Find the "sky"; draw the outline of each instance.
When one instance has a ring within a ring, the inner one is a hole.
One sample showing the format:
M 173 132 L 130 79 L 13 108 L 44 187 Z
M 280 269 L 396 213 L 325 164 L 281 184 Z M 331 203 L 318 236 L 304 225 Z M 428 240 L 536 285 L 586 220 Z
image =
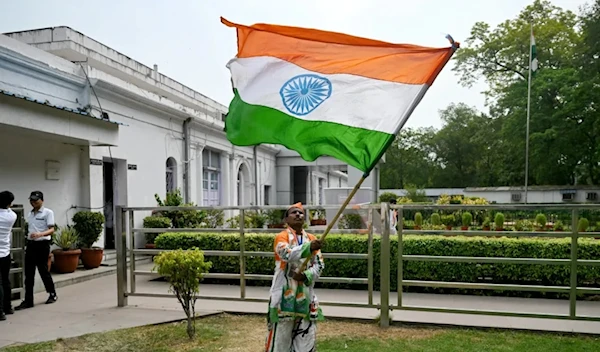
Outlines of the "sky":
M 59 26 L 68 26 L 150 67 L 157 63 L 160 72 L 225 105 L 232 99 L 230 74 L 225 65 L 236 53 L 236 32 L 220 23 L 220 16 L 241 24 L 268 23 L 322 29 L 391 42 L 437 47 L 450 46 L 444 35 L 449 34 L 458 42 L 465 42 L 474 23 L 483 21 L 495 26 L 502 21 L 516 17 L 521 10 L 534 1 L 522 0 L 485 1 L 481 0 L 320 0 L 287 1 L 277 0 L 172 0 L 168 1 L 126 0 L 115 1 L 27 0 L 13 1 L 2 0 L 0 15 L 0 33 Z M 406 127 L 442 127 L 438 112 L 452 103 L 462 102 L 485 111 L 484 98 L 481 93 L 486 87 L 483 82 L 470 88 L 460 86 L 451 61 L 442 71 L 407 123 Z M 554 5 L 577 12 L 585 0 L 553 0 Z

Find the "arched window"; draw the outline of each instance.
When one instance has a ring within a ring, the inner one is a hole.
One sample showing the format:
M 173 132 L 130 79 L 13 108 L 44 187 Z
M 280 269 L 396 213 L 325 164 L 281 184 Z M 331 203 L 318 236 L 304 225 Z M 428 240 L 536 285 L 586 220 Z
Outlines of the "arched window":
M 167 193 L 171 192 L 175 192 L 177 188 L 177 164 L 176 160 L 172 157 L 169 157 L 166 161 L 166 191 Z

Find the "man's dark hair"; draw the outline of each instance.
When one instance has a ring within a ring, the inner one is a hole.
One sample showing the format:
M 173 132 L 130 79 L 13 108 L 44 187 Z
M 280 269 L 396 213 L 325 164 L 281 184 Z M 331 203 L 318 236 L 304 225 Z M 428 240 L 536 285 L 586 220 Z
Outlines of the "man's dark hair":
M 397 200 L 396 199 L 392 199 L 388 202 L 391 204 L 397 204 Z
M 0 192 L 0 208 L 2 209 L 6 209 L 11 205 L 15 198 L 13 194 L 9 191 L 2 191 L 4 192 Z

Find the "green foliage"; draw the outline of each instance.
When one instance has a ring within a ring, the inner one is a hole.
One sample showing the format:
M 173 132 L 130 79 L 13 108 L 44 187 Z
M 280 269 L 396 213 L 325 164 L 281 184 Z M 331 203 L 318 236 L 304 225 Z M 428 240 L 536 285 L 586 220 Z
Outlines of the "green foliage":
M 563 221 L 557 220 L 554 224 L 554 230 L 557 231 L 562 231 L 564 230 L 564 226 L 562 222 Z
M 379 202 L 382 203 L 388 203 L 393 200 L 397 200 L 398 198 L 398 197 L 395 193 L 389 192 L 383 192 L 379 197 Z
M 98 212 L 83 211 L 75 213 L 72 219 L 74 223 L 74 229 L 77 231 L 79 242 L 82 248 L 91 248 L 94 242 L 98 240 L 103 230 L 105 219 L 103 214 Z
M 469 212 L 464 212 L 462 215 L 462 224 L 465 228 L 466 227 L 470 226 L 473 220 L 473 217 L 471 213 Z
M 430 220 L 432 225 L 437 226 L 441 225 L 441 218 L 439 213 L 433 213 L 431 216 Z
M 578 224 L 578 232 L 586 232 L 589 226 L 589 222 L 588 219 L 584 218 L 580 218 Z
M 428 199 L 424 190 L 417 187 L 417 186 L 410 184 L 405 187 L 407 193 L 406 193 L 405 197 L 411 200 L 415 203 L 419 203 L 428 202 Z
M 171 228 L 172 224 L 171 223 L 171 219 L 167 217 L 161 216 L 148 216 L 143 219 L 143 228 Z M 156 233 L 145 233 L 146 242 L 149 244 L 154 244 L 156 237 L 160 234 Z
M 484 228 L 488 228 L 490 227 L 491 221 L 490 217 L 485 217 L 482 223 L 482 225 Z
M 54 244 L 64 251 L 67 251 L 76 248 L 79 240 L 79 236 L 76 229 L 72 226 L 67 226 L 58 230 L 57 235 L 55 232 Z
M 547 222 L 547 218 L 544 214 L 540 213 L 538 215 L 537 213 L 535 220 L 539 227 L 543 229 L 546 227 Z
M 404 254 L 409 255 L 494 257 L 565 259 L 570 258 L 570 239 L 551 239 L 533 238 L 529 239 L 468 237 L 464 236 L 447 237 L 439 236 L 405 235 L 403 244 Z M 570 278 L 568 267 L 556 265 L 487 264 L 432 262 L 404 261 L 404 279 L 457 282 L 482 282 L 500 284 L 518 284 L 560 286 L 568 286 Z M 322 277 L 353 277 L 367 278 L 367 261 L 339 259 L 328 259 L 327 253 L 368 253 L 368 241 L 367 236 L 330 234 L 327 238 L 323 251 L 326 265 Z M 157 248 L 172 249 L 197 247 L 207 250 L 239 251 L 239 234 L 183 233 L 168 233 L 159 235 L 156 241 Z M 502 291 L 414 288 L 409 291 L 437 293 L 464 293 L 481 295 L 530 296 L 537 294 L 523 291 Z M 272 252 L 275 234 L 246 234 L 245 250 Z M 273 258 L 265 257 L 252 257 L 246 259 L 246 273 L 272 275 L 274 265 Z M 600 268 L 591 266 L 578 266 L 578 287 L 599 287 Z M 214 263 L 211 272 L 220 273 L 239 273 L 239 259 L 235 257 L 206 257 Z M 579 239 L 579 258 L 596 260 L 600 255 L 600 241 L 589 239 Z M 392 291 L 397 289 L 397 236 L 391 236 L 391 281 Z M 374 287 L 379 287 L 380 273 L 380 237 L 375 235 L 373 247 L 374 251 Z M 317 287 L 366 289 L 366 285 L 348 285 L 317 282 Z M 248 281 L 249 285 L 270 285 L 270 281 Z M 211 280 L 211 282 L 234 284 L 238 281 Z M 539 294 L 549 297 L 558 297 L 552 293 Z
M 212 263 L 205 261 L 203 252 L 197 248 L 190 248 L 190 250 L 176 250 L 168 252 L 163 252 L 154 259 L 155 268 L 159 274 L 167 278 L 171 290 L 176 296 L 186 314 L 188 322 L 187 331 L 189 338 L 192 339 L 195 334 L 195 309 L 196 297 L 199 292 L 199 284 L 202 279 L 204 274 L 210 270 Z
M 284 220 L 285 212 L 285 210 L 281 209 L 271 209 L 266 212 L 267 222 L 270 225 L 274 225 L 283 224 Z
M 414 217 L 415 225 L 421 227 L 423 223 L 423 217 L 421 213 L 419 212 L 417 212 Z
M 483 79 L 488 85 L 484 92 L 490 109 L 483 112 L 457 101 L 439 112 L 444 125 L 439 129 L 403 129 L 386 153 L 386 162 L 381 169 L 381 187 L 393 189 L 404 188 L 410 183 L 428 187 L 522 186 L 525 166 L 526 116 L 531 22 L 534 26 L 539 69 L 532 78 L 531 93 L 529 153 L 529 185 L 571 185 L 575 183 L 593 185 L 600 184 L 600 122 L 598 116 L 600 76 L 600 6 L 597 0 L 582 8 L 579 15 L 546 0 L 534 0 L 519 13 L 494 25 L 483 22 L 474 23 L 468 36 L 454 56 L 454 71 L 459 75 L 461 84 L 467 87 Z
M 341 229 L 361 229 L 362 227 L 362 219 L 360 215 L 351 213 L 349 214 L 345 214 L 339 219 L 338 223 L 338 227 Z
M 496 229 L 503 229 L 505 220 L 504 214 L 499 212 L 497 213 L 496 213 L 494 221 L 495 223 Z
M 455 219 L 454 215 L 443 215 L 441 218 L 442 224 L 449 227 L 455 225 Z
M 221 210 L 206 210 L 202 211 L 205 215 L 204 220 L 205 227 L 210 228 L 216 228 L 220 227 L 224 225 L 224 212 Z
M 223 225 L 224 216 L 223 211 L 217 210 L 204 210 L 200 211 L 196 210 L 179 210 L 177 211 L 159 211 L 156 215 L 163 216 L 171 219 L 172 226 L 175 228 L 215 228 Z M 184 204 L 181 192 L 178 188 L 176 191 L 167 193 L 165 200 L 163 201 L 158 194 L 155 194 L 155 199 L 159 207 L 167 206 L 190 207 L 196 206 L 194 203 Z

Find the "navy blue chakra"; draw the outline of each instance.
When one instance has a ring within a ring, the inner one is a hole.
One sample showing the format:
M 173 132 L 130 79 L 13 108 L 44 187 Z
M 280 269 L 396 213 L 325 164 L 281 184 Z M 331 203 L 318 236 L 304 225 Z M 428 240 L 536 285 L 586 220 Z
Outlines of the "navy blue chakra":
M 301 116 L 310 114 L 320 105 L 331 96 L 332 90 L 332 84 L 327 78 L 312 74 L 303 74 L 294 77 L 287 81 L 281 88 L 280 93 L 283 103 L 287 110 L 292 114 Z

